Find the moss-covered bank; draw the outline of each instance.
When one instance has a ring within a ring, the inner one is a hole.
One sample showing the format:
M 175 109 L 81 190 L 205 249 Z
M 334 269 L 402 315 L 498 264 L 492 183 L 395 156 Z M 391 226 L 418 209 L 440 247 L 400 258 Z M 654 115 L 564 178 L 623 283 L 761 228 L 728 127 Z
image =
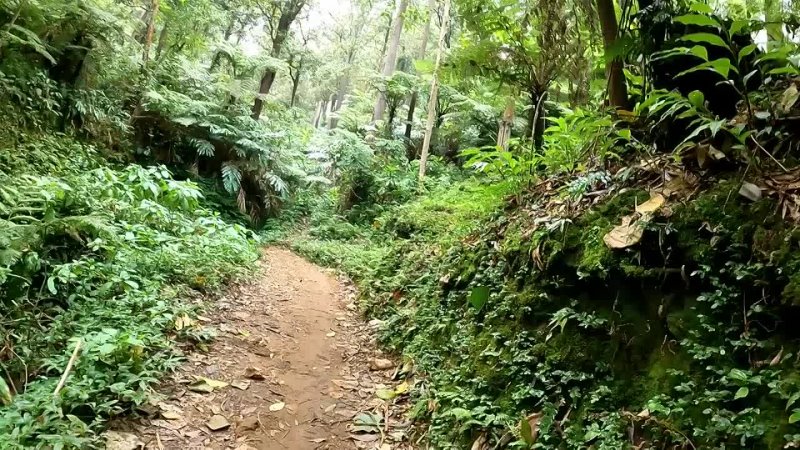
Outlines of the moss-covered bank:
M 350 257 L 340 251 L 354 242 L 295 241 L 297 250 L 347 269 L 359 268 L 353 261 L 368 254 L 370 270 L 350 270 L 361 286 L 369 313 L 386 321 L 382 342 L 413 359 L 423 381 L 417 390 L 417 416 L 429 424 L 428 437 L 435 448 L 466 448 L 482 434 L 492 443 L 520 436 L 519 421 L 533 412 L 542 416 L 536 449 L 588 448 L 603 449 L 639 448 L 774 449 L 800 445 L 799 408 L 798 333 L 793 325 L 800 301 L 798 231 L 779 217 L 774 200 L 750 201 L 738 195 L 738 180 L 711 182 L 692 197 L 673 198 L 648 221 L 640 244 L 614 251 L 605 245 L 602 237 L 651 195 L 638 189 L 616 191 L 581 213 L 565 214 L 551 205 L 565 200 L 558 191 L 532 196 L 521 205 L 505 209 L 499 191 L 487 196 L 488 187 L 470 188 L 457 197 L 445 193 L 392 211 L 377 222 L 378 231 L 364 232 Z M 471 205 L 471 214 L 445 204 Z

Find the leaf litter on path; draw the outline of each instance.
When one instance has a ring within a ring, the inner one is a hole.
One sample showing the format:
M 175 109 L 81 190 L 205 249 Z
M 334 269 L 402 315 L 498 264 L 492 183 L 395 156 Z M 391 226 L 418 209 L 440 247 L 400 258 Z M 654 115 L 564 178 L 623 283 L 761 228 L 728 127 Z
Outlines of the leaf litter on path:
M 405 380 L 413 372 L 408 364 L 398 365 L 375 348 L 374 334 L 379 329 L 379 322 L 364 323 L 355 306 L 356 293 L 354 289 L 285 249 L 267 249 L 255 280 L 233 286 L 220 298 L 213 301 L 214 309 L 197 318 L 205 326 L 220 329 L 219 337 L 201 353 L 189 353 L 187 362 L 160 388 L 161 401 L 146 418 L 117 420 L 112 427 L 137 437 L 148 449 L 212 448 L 230 450 L 251 450 L 261 448 L 283 448 L 301 450 L 329 449 L 408 450 L 415 448 L 405 440 L 411 423 L 403 416 L 409 408 L 408 393 L 413 383 Z M 193 322 L 180 318 L 180 326 L 194 326 Z

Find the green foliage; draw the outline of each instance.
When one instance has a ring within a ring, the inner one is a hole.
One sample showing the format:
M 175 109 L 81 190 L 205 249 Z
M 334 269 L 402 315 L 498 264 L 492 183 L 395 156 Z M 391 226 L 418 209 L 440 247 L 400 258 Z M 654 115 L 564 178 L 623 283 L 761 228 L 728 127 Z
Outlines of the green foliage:
M 0 290 L 3 312 L 0 316 L 0 334 L 5 345 L 0 361 L 14 393 L 11 403 L 0 408 L 0 448 L 93 448 L 104 421 L 148 400 L 150 386 L 159 381 L 162 373 L 179 361 L 180 352 L 176 346 L 175 319 L 193 309 L 177 300 L 188 287 L 210 291 L 237 275 L 258 256 L 253 241 L 242 227 L 229 225 L 198 205 L 202 195 L 195 184 L 173 180 L 166 168 L 131 166 L 118 171 L 103 167 L 60 176 L 1 175 L 0 202 Z M 53 388 L 77 340 L 84 344 L 75 369 L 62 393 L 53 398 Z

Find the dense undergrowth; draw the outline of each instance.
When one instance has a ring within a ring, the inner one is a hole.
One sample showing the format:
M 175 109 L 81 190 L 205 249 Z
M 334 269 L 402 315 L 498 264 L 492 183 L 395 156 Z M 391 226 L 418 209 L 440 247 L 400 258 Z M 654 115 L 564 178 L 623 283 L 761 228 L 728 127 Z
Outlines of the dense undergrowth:
M 648 443 L 648 448 L 781 448 L 797 444 L 798 387 L 795 334 L 792 330 L 797 238 L 796 228 L 775 215 L 775 202 L 769 198 L 754 203 L 736 194 L 740 186 L 733 175 L 711 181 L 698 196 L 676 198 L 648 224 L 639 249 L 610 250 L 602 238 L 650 197 L 646 190 L 626 188 L 617 178 L 591 187 L 611 191 L 588 212 L 559 217 L 543 214 L 549 201 L 568 201 L 569 184 L 530 194 L 518 208 L 506 209 L 504 190 L 475 181 L 406 204 L 380 216 L 370 228 L 360 228 L 356 236 L 311 233 L 292 241 L 292 247 L 316 260 L 342 268 L 358 281 L 368 313 L 385 321 L 382 342 L 414 361 L 418 375 L 416 417 L 428 423 L 427 436 L 434 448 L 466 448 L 483 436 L 490 442 L 501 442 L 509 431 L 522 440 L 520 421 L 534 413 L 540 437 L 536 448 L 625 448 L 631 440 Z
M 197 303 L 185 299 L 214 291 L 231 278 L 244 276 L 258 254 L 252 233 L 222 221 L 218 216 L 198 205 L 203 195 L 195 183 L 174 180 L 165 167 L 109 166 L 96 148 L 64 135 L 24 135 L 24 143 L 1 150 L 7 158 L 0 166 L 0 290 L 2 300 L 0 366 L 5 380 L 0 385 L 0 448 L 93 448 L 105 421 L 149 400 L 153 392 L 150 387 L 161 380 L 161 375 L 180 361 L 182 343 L 200 342 L 210 337 L 199 327 L 184 327 L 179 324 L 196 314 Z M 81 344 L 80 356 L 64 388 L 56 396 L 55 387 L 77 342 Z

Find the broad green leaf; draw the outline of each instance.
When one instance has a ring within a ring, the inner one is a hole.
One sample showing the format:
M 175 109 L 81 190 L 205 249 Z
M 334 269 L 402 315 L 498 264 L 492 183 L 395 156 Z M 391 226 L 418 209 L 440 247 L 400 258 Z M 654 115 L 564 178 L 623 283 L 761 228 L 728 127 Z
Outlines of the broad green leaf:
M 701 108 L 704 106 L 705 100 L 704 94 L 700 90 L 696 90 L 689 93 L 688 99 L 691 104 L 697 108 Z
M 472 289 L 469 295 L 469 302 L 476 310 L 480 311 L 488 300 L 490 292 L 488 287 L 483 286 L 479 286 Z
M 710 33 L 699 32 L 686 35 L 680 38 L 680 40 L 685 41 L 699 43 L 706 43 L 712 45 L 721 47 L 730 50 L 730 48 L 728 45 L 720 36 Z
M 57 289 L 55 285 L 55 279 L 52 277 L 48 277 L 47 284 L 47 288 L 50 293 L 54 295 L 57 294 Z
M 710 26 L 717 28 L 722 29 L 722 25 L 716 20 L 706 15 L 698 14 L 688 14 L 676 17 L 673 20 L 676 22 L 688 25 Z
M 699 57 L 705 61 L 708 61 L 709 57 L 708 56 L 708 50 L 704 47 L 700 45 L 697 45 L 693 47 L 688 51 L 692 54 Z
M 711 70 L 717 73 L 727 80 L 731 70 L 738 72 L 738 70 L 734 67 L 729 59 L 725 58 L 722 58 L 704 63 L 679 73 L 675 77 L 680 77 L 690 73 L 702 70 Z
M 749 22 L 746 20 L 739 19 L 741 20 L 735 20 L 731 25 L 729 29 L 729 34 L 732 36 L 736 35 L 749 25 Z
M 7 406 L 11 404 L 12 400 L 11 392 L 9 388 L 4 379 L 0 376 L 0 404 Z
M 738 56 L 738 61 L 741 62 L 743 58 L 744 58 L 753 53 L 757 48 L 756 44 L 750 44 L 740 49 Z
M 710 15 L 715 14 L 713 10 L 708 4 L 700 2 L 697 2 L 690 5 L 690 10 L 701 13 Z
M 532 429 L 529 421 L 524 417 L 520 422 L 520 429 L 523 440 L 529 445 L 533 445 L 535 442 L 533 435 Z
M 793 424 L 799 421 L 800 421 L 800 409 L 796 409 L 798 410 L 794 410 L 793 414 L 789 417 L 789 421 L 788 419 L 789 424 Z
M 743 370 L 734 368 L 729 372 L 728 377 L 734 380 L 739 381 L 745 381 L 748 377 L 749 375 L 744 371 Z
M 749 394 L 749 388 L 745 387 L 741 387 L 736 393 L 734 397 L 735 401 L 737 399 L 746 398 Z

